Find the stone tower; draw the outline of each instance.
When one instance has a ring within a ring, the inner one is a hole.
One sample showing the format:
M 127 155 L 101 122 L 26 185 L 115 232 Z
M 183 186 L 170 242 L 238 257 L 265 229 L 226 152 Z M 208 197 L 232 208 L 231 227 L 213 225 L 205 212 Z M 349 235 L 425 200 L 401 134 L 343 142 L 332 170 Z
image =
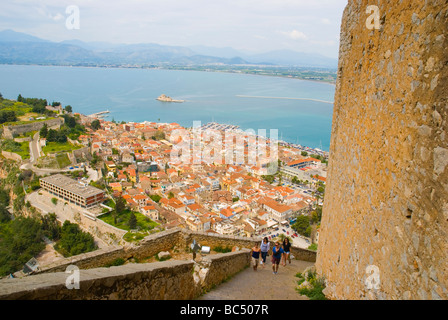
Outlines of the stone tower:
M 448 0 L 349 0 L 343 16 L 329 166 L 328 179 L 320 236 L 316 269 L 327 281 L 326 295 L 333 299 L 448 299 Z

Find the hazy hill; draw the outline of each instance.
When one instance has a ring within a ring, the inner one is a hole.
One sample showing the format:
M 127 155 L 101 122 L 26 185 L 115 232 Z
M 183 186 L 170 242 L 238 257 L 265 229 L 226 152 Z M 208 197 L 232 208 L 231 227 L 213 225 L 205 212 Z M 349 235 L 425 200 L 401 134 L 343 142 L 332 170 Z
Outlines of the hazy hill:
M 43 64 L 84 65 L 156 65 L 165 64 L 188 65 L 223 64 L 230 65 L 253 64 L 265 64 L 289 66 L 337 67 L 337 60 L 315 54 L 310 54 L 284 50 L 252 55 L 244 53 L 229 47 L 221 48 L 202 46 L 183 47 L 179 46 L 171 46 L 148 43 L 144 44 L 114 44 L 103 42 L 85 42 L 78 40 L 68 40 L 60 42 L 54 42 L 42 39 L 23 33 L 8 30 L 0 31 L 0 63 L 13 64 Z

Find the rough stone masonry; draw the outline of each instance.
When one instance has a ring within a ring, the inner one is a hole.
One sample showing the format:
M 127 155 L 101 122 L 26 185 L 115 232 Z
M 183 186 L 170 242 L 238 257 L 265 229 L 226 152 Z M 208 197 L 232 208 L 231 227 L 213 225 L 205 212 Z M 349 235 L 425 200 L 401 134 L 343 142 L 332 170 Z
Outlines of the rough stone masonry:
M 336 89 L 328 179 L 316 267 L 319 274 L 325 277 L 327 284 L 325 292 L 331 299 L 448 299 L 448 38 L 448 0 L 358 0 L 349 0 L 342 21 L 337 85 Z M 377 8 L 379 29 L 372 27 L 376 12 L 369 7 Z

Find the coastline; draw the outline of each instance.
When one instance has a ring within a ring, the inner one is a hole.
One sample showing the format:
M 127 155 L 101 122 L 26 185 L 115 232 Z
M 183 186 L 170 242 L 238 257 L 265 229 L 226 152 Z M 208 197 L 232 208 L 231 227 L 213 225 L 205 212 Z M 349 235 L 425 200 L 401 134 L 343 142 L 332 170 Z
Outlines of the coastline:
M 328 152 L 329 148 L 329 143 L 328 145 L 327 136 L 329 135 L 325 135 L 325 137 L 322 137 L 321 143 L 319 145 L 319 138 L 315 139 L 314 138 L 308 139 L 310 143 L 306 143 L 307 138 L 303 138 L 303 142 L 302 140 L 302 136 L 293 132 L 290 137 L 285 139 L 284 142 L 290 144 L 296 144 L 296 142 L 301 141 L 302 143 L 300 145 L 306 148 L 313 149 L 320 149 L 325 152 Z M 44 70 L 40 70 L 39 67 L 47 66 L 54 67 L 52 71 L 50 71 L 54 74 L 63 73 L 70 70 L 74 70 L 76 69 L 72 69 L 62 68 L 65 67 L 74 68 L 74 66 L 58 65 L 59 66 L 54 65 L 50 65 L 28 64 L 23 64 L 19 65 L 13 64 L 1 64 L 5 66 L 10 66 L 11 70 L 13 70 L 14 66 L 24 66 L 24 68 L 17 70 L 23 70 L 20 72 L 27 72 L 26 66 L 33 66 L 36 68 L 34 69 L 28 69 L 31 70 L 36 70 L 39 72 L 48 72 Z M 130 119 L 130 118 L 123 115 L 119 112 L 114 112 L 117 110 L 112 110 L 112 114 L 104 116 L 104 120 L 109 121 L 113 120 L 118 121 L 124 120 L 128 122 L 132 122 L 135 121 L 139 122 L 143 121 L 142 118 Z M 182 121 L 182 119 L 175 119 L 171 121 L 169 117 L 166 113 L 171 112 L 173 108 L 170 108 L 168 104 L 167 103 L 166 108 L 160 108 L 161 112 L 165 112 L 162 115 L 163 120 L 168 121 L 174 122 L 178 121 Z M 93 66 L 75 66 L 77 67 L 81 67 L 86 68 L 92 70 L 110 69 L 135 69 L 137 68 L 122 67 L 113 67 L 109 68 L 102 66 L 103 67 Z M 180 123 L 187 127 L 191 125 L 191 121 L 188 121 L 183 123 L 179 122 Z M 160 72 L 171 71 L 166 69 L 160 68 L 149 68 L 152 69 L 157 69 L 161 70 L 158 72 Z M 87 111 L 82 108 L 81 107 L 83 115 L 84 114 L 89 114 L 92 112 Z M 289 82 L 285 82 L 285 86 L 289 84 L 294 87 L 296 85 L 293 83 Z M 234 123 L 231 118 L 226 120 L 223 121 L 229 123 Z M 155 101 L 157 96 L 161 92 L 156 93 L 157 95 L 152 97 Z M 144 119 L 152 120 L 151 116 L 143 118 Z M 210 118 L 208 119 L 202 119 L 203 123 L 204 123 L 208 122 L 205 120 L 210 120 Z M 136 71 L 140 74 L 147 74 L 143 71 L 139 72 L 140 71 Z M 199 73 L 194 77 L 199 77 L 203 72 Z M 293 98 L 295 99 L 302 100 L 302 99 L 307 100 L 306 98 Z M 245 74 L 247 75 L 256 76 L 258 75 L 252 74 Z M 270 122 L 269 122 L 265 124 L 265 128 L 267 124 L 268 128 Z M 246 78 L 241 78 L 241 81 L 246 81 L 245 79 Z M 280 77 L 269 77 L 272 79 L 278 78 Z M 322 148 L 322 140 L 325 140 L 323 146 Z M 323 82 L 317 81 L 311 81 L 314 82 L 322 83 Z M 238 126 L 242 124 L 237 121 Z M 159 102 L 161 106 L 166 103 L 161 103 Z M 287 95 L 279 95 L 279 96 L 283 97 Z M 7 73 L 8 69 L 3 70 Z M 237 91 L 235 94 L 241 93 Z M 258 102 L 254 101 L 255 105 Z M 328 90 L 324 88 L 323 88 L 323 90 Z M 173 107 L 177 107 L 174 104 Z M 190 70 L 192 71 L 196 71 L 197 70 Z M 169 74 L 167 77 L 170 78 Z M 77 109 L 75 104 L 75 109 Z M 251 126 L 250 128 L 246 128 L 248 129 L 252 128 Z M 251 81 L 252 80 L 247 80 L 247 81 Z M 104 109 L 100 109 L 100 110 L 104 110 L 105 108 Z M 255 79 L 257 78 L 253 78 L 251 79 Z M 289 78 L 287 79 L 291 79 L 293 78 Z M 319 102 L 323 102 L 325 101 L 321 101 Z M 267 102 L 268 104 L 271 102 Z M 108 71 L 103 71 L 106 72 Z M 223 73 L 225 72 L 220 72 Z M 241 74 L 243 73 L 238 73 Z M 305 80 L 308 81 L 310 80 Z M 284 82 L 279 82 L 282 83 Z M 329 88 L 331 87 L 326 87 Z M 71 102 L 66 102 L 69 103 Z M 238 119 L 233 119 L 236 120 Z
M 134 67 L 130 66 L 105 66 L 107 65 L 92 66 L 57 64 L 36 64 L 32 63 L 28 64 L 6 63 L 0 63 L 0 65 L 21 66 L 28 66 L 51 67 L 63 67 L 72 68 L 109 69 L 131 69 L 154 70 L 179 71 L 189 71 L 205 73 L 209 72 L 220 73 L 237 74 L 250 76 L 263 77 L 274 77 L 295 80 L 307 81 L 336 86 L 336 82 L 325 81 L 323 80 L 306 79 L 297 77 L 293 77 L 281 75 L 258 74 L 239 72 L 232 71 L 210 70 L 207 71 L 203 70 L 196 70 L 186 69 L 171 67 L 168 68 L 159 66 L 155 67 L 137 66 Z

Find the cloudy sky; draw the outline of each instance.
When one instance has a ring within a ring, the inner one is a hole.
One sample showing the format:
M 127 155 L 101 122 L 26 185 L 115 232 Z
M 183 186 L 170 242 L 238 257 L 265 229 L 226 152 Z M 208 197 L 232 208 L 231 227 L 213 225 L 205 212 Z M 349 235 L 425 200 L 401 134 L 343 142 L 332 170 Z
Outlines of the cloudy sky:
M 340 26 L 342 13 L 348 0 L 155 0 L 11 0 L 7 2 L 3 0 L 0 13 L 0 30 L 10 29 L 20 32 L 24 32 L 48 40 L 57 41 L 77 39 L 88 42 L 97 41 L 116 43 L 155 43 L 180 46 L 203 45 L 217 47 L 230 47 L 250 53 L 258 53 L 280 49 L 286 49 L 303 52 L 316 52 L 336 59 L 338 54 Z M 69 29 L 66 25 L 67 19 L 72 23 L 71 12 L 65 12 L 70 5 L 79 8 L 79 29 Z

